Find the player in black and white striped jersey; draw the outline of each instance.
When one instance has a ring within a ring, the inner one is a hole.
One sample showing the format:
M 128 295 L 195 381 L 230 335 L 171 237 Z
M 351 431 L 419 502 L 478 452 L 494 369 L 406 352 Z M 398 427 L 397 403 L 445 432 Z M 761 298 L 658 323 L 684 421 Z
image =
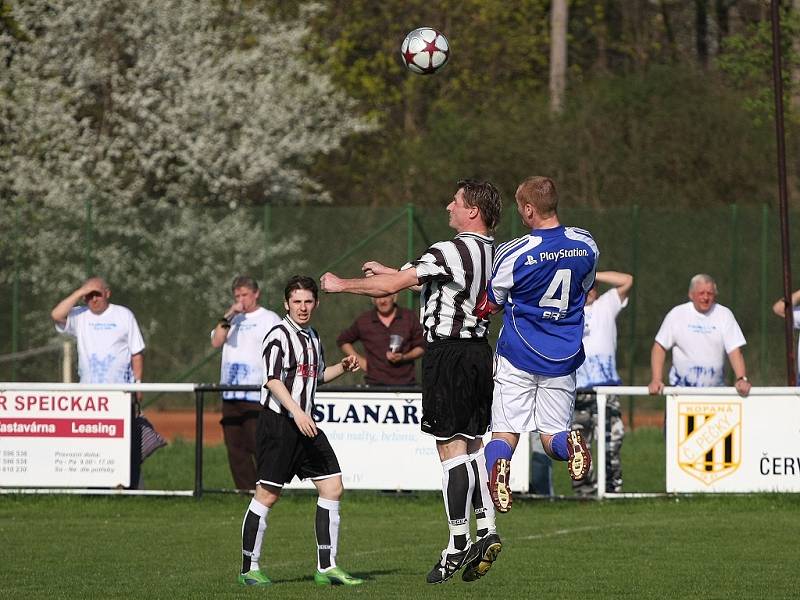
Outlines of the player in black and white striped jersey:
M 264 407 L 260 414 L 256 433 L 258 478 L 255 494 L 245 514 L 242 529 L 242 569 L 237 581 L 245 585 L 267 585 L 271 583 L 259 564 L 262 543 L 267 526 L 268 513 L 280 497 L 283 486 L 296 476 L 313 481 L 319 493 L 315 523 L 317 546 L 317 569 L 314 578 L 318 585 L 358 585 L 364 581 L 348 574 L 336 564 L 340 516 L 339 505 L 343 490 L 341 472 L 337 458 L 324 432 L 318 429 L 311 415 L 318 382 L 329 382 L 345 372 L 359 369 L 356 355 L 349 355 L 336 364 L 326 366 L 323 348 L 317 332 L 308 325 L 318 304 L 318 290 L 316 282 L 309 277 L 293 276 L 285 287 L 286 317 L 267 334 L 262 345 L 266 369 L 266 381 L 262 389 L 261 403 Z
M 494 508 L 489 493 L 481 438 L 489 428 L 492 395 L 492 352 L 487 341 L 488 321 L 473 314 L 478 298 L 485 290 L 494 255 L 492 232 L 499 221 L 501 209 L 500 194 L 492 183 L 473 180 L 458 181 L 454 199 L 448 204 L 449 224 L 458 233 L 454 239 L 434 244 L 416 260 L 397 270 L 373 261 L 364 264 L 365 279 L 342 279 L 330 273 L 321 276 L 322 290 L 329 292 L 346 292 L 378 297 L 421 286 L 423 312 L 422 321 L 428 343 L 422 362 L 423 409 L 421 430 L 434 437 L 443 470 L 443 494 L 450 533 L 449 544 L 426 578 L 429 583 L 443 583 L 464 566 L 464 581 L 473 581 L 486 573 L 501 550 L 501 542 L 496 533 Z M 477 540 L 472 544 L 470 537 L 470 509 L 476 516 Z

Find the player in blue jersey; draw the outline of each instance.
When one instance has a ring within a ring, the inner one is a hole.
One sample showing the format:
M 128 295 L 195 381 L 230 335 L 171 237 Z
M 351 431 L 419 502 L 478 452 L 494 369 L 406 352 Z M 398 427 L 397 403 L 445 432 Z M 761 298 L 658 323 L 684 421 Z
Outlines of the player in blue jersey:
M 558 196 L 554 182 L 548 177 L 527 178 L 518 188 L 515 196 L 519 213 L 530 234 L 498 246 L 486 294 L 476 310 L 482 316 L 504 309 L 503 326 L 496 347 L 492 421 L 492 441 L 484 448 L 491 496 L 498 512 L 508 512 L 512 501 L 509 480 L 511 458 L 522 432 L 538 431 L 546 453 L 554 459 L 567 462 L 571 479 L 579 480 L 585 477 L 591 464 L 591 456 L 579 431 L 570 431 L 576 392 L 576 370 L 584 361 L 583 340 L 585 295 L 592 288 L 599 252 L 590 232 L 560 225 L 557 212 Z

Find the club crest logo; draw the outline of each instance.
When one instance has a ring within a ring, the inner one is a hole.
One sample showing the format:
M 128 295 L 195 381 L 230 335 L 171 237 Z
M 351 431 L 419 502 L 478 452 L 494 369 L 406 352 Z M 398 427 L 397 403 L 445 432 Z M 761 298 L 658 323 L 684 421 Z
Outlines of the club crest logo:
M 742 416 L 741 403 L 731 402 L 678 402 L 678 464 L 683 471 L 708 485 L 736 471 L 741 464 Z

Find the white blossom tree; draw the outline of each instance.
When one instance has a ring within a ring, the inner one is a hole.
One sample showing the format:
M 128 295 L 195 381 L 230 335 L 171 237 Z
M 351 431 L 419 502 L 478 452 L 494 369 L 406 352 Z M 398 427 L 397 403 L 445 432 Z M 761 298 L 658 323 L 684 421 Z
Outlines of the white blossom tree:
M 252 2 L 205 0 L 106 0 L 97 3 L 74 0 L 22 0 L 10 3 L 21 35 L 0 35 L 0 252 L 5 259 L 0 276 L 3 286 L 11 282 L 10 258 L 18 250 L 25 287 L 33 297 L 46 299 L 39 307 L 26 306 L 26 318 L 41 325 L 39 335 L 25 334 L 40 341 L 51 332 L 44 309 L 79 284 L 84 274 L 84 220 L 87 201 L 91 204 L 95 269 L 114 282 L 136 282 L 137 289 L 157 295 L 173 286 L 192 290 L 191 302 L 212 312 L 226 299 L 228 280 L 237 272 L 269 260 L 268 253 L 290 257 L 299 239 L 283 238 L 269 250 L 264 247 L 260 221 L 248 207 L 269 202 L 289 202 L 304 198 L 324 199 L 324 191 L 303 172 L 312 157 L 335 148 L 344 137 L 368 126 L 353 114 L 351 102 L 335 89 L 326 75 L 314 70 L 304 59 L 304 20 L 280 21 Z M 15 210 L 21 215 L 22 230 L 14 231 Z

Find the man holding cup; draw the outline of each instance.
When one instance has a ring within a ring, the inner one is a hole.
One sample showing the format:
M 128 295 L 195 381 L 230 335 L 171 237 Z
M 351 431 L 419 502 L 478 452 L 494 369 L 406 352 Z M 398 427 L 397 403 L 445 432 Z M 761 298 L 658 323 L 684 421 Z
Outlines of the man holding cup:
M 372 299 L 374 308 L 359 315 L 351 325 L 338 336 L 337 344 L 345 354 L 355 354 L 358 358 L 360 367 L 365 371 L 365 383 L 369 385 L 416 385 L 414 361 L 423 355 L 425 342 L 421 325 L 415 313 L 410 310 L 397 305 L 397 294 Z M 359 353 L 353 345 L 359 340 L 363 347 L 363 353 Z

